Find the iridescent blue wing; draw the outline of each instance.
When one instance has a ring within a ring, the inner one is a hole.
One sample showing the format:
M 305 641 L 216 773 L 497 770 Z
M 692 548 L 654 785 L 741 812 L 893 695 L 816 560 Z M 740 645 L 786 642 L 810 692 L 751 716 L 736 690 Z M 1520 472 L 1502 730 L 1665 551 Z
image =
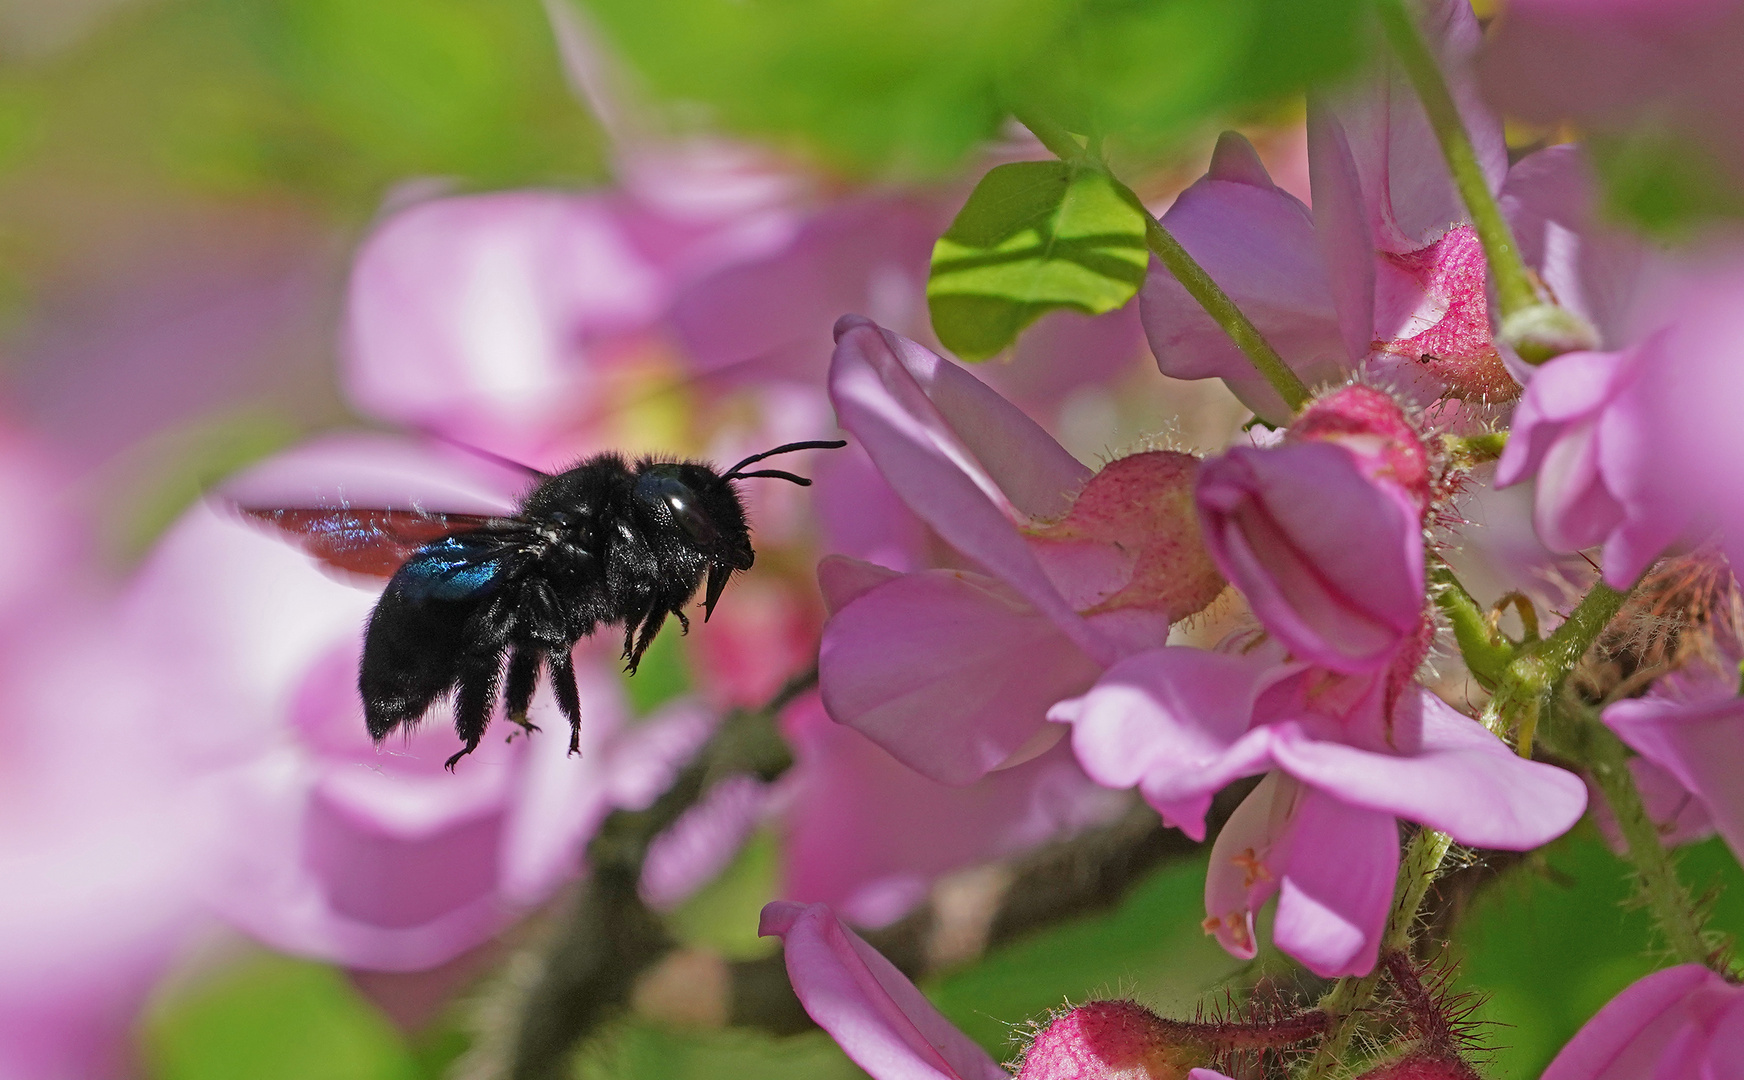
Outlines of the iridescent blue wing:
M 453 535 L 486 528 L 501 519 L 483 515 L 366 508 L 265 508 L 240 506 L 238 510 L 248 518 L 273 525 L 309 554 L 328 566 L 346 572 L 384 578 L 391 576 L 420 548 Z
M 456 602 L 478 600 L 489 594 L 509 571 L 513 553 L 520 547 L 512 537 L 486 530 L 479 530 L 440 538 L 417 550 L 398 569 L 391 580 L 388 592 L 397 592 L 402 599 L 415 603 L 430 601 Z

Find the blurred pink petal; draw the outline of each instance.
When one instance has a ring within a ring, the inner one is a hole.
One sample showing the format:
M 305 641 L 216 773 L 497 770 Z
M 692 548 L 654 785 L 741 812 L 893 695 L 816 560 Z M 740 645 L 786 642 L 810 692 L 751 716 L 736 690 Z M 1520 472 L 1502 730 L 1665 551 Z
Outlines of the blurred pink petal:
M 1570 143 L 1545 148 L 1526 156 L 1512 166 L 1498 198 L 1525 260 L 1540 276 L 1560 305 L 1582 317 L 1599 331 L 1602 345 L 1618 349 L 1629 342 L 1643 277 L 1655 262 L 1643 240 L 1603 221 L 1596 184 L 1581 148 Z
M 1725 1077 L 1744 1051 L 1744 990 L 1701 965 L 1684 964 L 1648 975 L 1621 992 L 1598 1012 L 1566 1045 L 1543 1073 L 1542 1080 L 1637 1080 L 1643 1078 Z
M 1662 843 L 1669 848 L 1704 840 L 1715 833 L 1714 826 L 1705 804 L 1685 787 L 1673 774 L 1642 756 L 1629 759 L 1628 767 L 1649 819 L 1653 822 Z M 1598 788 L 1589 780 L 1589 811 L 1594 822 L 1614 851 L 1621 855 L 1627 854 L 1627 845 L 1611 809 Z
M 1033 738 L 1051 703 L 1092 683 L 1100 669 L 1047 619 L 1001 582 L 968 571 L 928 570 L 901 576 L 860 595 L 836 613 L 825 629 L 819 656 L 820 684 L 831 716 L 871 737 L 905 764 L 940 783 L 969 784 L 1010 757 Z
M 1264 625 L 1300 657 L 1338 671 L 1361 672 L 1385 666 L 1422 623 L 1425 585 L 1420 510 L 1394 485 L 1369 481 L 1348 449 L 1322 443 L 1300 443 L 1267 450 L 1238 447 L 1202 466 L 1197 497 L 1209 549 L 1220 570 L 1240 589 Z
M 738 261 L 692 283 L 676 296 L 671 315 L 673 329 L 699 371 L 734 381 L 782 378 L 815 383 L 823 377 L 831 353 L 830 322 L 843 311 L 868 311 L 877 321 L 904 326 L 922 319 L 924 287 L 932 244 L 948 222 L 940 207 L 914 200 L 889 197 L 865 197 L 840 201 L 806 218 L 786 244 L 761 256 Z
M 1728 0 L 1513 0 L 1498 20 L 1479 64 L 1486 91 L 1502 111 L 1539 124 L 1571 120 L 1588 130 L 1610 133 L 1650 130 L 1675 135 L 1686 143 L 1681 151 L 1714 162 L 1736 182 L 1744 179 L 1744 153 L 1739 150 L 1739 134 L 1744 131 L 1744 99 L 1736 79 L 1736 59 L 1744 45 L 1744 12 Z
M 1377 251 L 1401 252 L 1421 247 L 1467 215 L 1422 104 L 1403 72 L 1389 57 L 1377 72 L 1345 91 L 1329 94 L 1313 105 L 1331 112 L 1348 145 Z M 1472 75 L 1473 57 L 1482 40 L 1482 29 L 1466 0 L 1433 0 L 1420 6 L 1419 31 L 1437 57 L 1491 190 L 1500 188 L 1509 163 L 1500 118 L 1483 104 Z
M 1079 768 L 1067 747 L 1057 746 L 1034 759 L 989 774 L 972 785 L 955 787 L 939 784 L 895 760 L 859 732 L 829 721 L 816 698 L 802 699 L 784 718 L 784 730 L 793 742 L 800 766 L 785 784 L 787 801 L 782 816 L 784 881 L 780 896 L 830 904 L 858 926 L 883 926 L 907 914 L 942 874 L 1006 857 L 1108 819 L 1126 808 L 1124 797 L 1093 782 Z
M 613 197 L 528 191 L 434 199 L 398 212 L 377 227 L 358 252 L 350 286 L 346 329 L 347 389 L 360 410 L 413 428 L 432 429 L 504 452 L 524 452 L 539 445 L 534 437 L 573 420 L 597 382 L 595 353 L 615 337 L 641 331 L 664 311 L 671 286 L 664 266 L 637 247 L 622 225 L 625 212 Z
M 827 906 L 777 901 L 764 907 L 759 933 L 782 938 L 792 987 L 809 1014 L 873 1080 L 1005 1080 L 1009 1076 L 988 1055 L 947 1021 L 892 964 L 839 922 Z

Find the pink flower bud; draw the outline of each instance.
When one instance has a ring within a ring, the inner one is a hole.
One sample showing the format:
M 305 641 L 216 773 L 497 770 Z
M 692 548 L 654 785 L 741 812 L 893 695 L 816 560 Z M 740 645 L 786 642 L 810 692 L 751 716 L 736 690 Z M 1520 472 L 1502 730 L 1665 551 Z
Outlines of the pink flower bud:
M 1211 1058 L 1209 1047 L 1178 1024 L 1167 1021 L 1131 1001 L 1097 1001 L 1082 1005 L 1049 1023 L 1027 1048 L 1016 1080 L 1187 1080 L 1192 1072 L 1196 1079 L 1218 1075 L 1199 1068 Z
M 1388 480 L 1415 498 L 1424 507 L 1430 499 L 1428 453 L 1421 438 L 1392 396 L 1371 387 L 1351 384 L 1313 401 L 1288 429 L 1286 437 L 1292 441 L 1323 441 L 1342 446 L 1355 455 L 1361 468 L 1371 480 Z
M 1172 624 L 1207 607 L 1226 586 L 1204 545 L 1191 501 L 1200 462 L 1195 456 L 1179 452 L 1153 451 L 1117 459 L 1090 478 L 1064 518 L 1027 531 L 1045 567 L 1075 588 L 1069 599 L 1086 616 L 1127 609 L 1141 609 L 1161 615 Z

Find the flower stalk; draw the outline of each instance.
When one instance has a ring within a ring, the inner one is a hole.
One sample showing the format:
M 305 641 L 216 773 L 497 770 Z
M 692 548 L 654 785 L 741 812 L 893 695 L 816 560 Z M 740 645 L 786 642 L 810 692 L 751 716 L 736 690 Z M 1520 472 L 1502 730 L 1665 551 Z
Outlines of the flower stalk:
M 1723 945 L 1707 929 L 1702 906 L 1678 877 L 1673 857 L 1663 844 L 1658 828 L 1648 813 L 1628 765 L 1628 750 L 1590 709 L 1581 709 L 1567 736 L 1568 746 L 1558 746 L 1581 759 L 1598 785 L 1626 842 L 1626 857 L 1637 875 L 1641 895 L 1672 956 L 1679 962 L 1703 964 L 1723 975 L 1730 975 Z
M 1246 315 L 1125 184 L 1110 176 L 1124 196 L 1143 213 L 1148 248 L 1216 323 L 1293 411 L 1298 411 L 1309 402 L 1310 391 Z M 1017 117 L 1048 150 L 1065 161 L 1085 163 L 1106 170 L 1105 164 L 1092 160 L 1093 155 L 1062 127 L 1043 118 L 1019 113 Z
M 1455 184 L 1467 208 L 1484 249 L 1503 320 L 1540 304 L 1541 298 L 1485 176 L 1443 74 L 1402 0 L 1376 0 L 1376 9 L 1388 41 L 1421 100 L 1446 159 Z
M 1418 830 L 1406 850 L 1381 946 L 1382 954 L 1409 949 L 1417 926 L 1419 909 L 1452 844 L 1450 836 L 1431 829 Z M 1379 964 L 1369 975 L 1341 979 L 1321 1001 L 1321 1009 L 1329 1015 L 1327 1034 L 1303 1073 L 1303 1080 L 1324 1080 L 1335 1075 L 1343 1064 L 1362 1015 L 1381 982 L 1383 971 Z

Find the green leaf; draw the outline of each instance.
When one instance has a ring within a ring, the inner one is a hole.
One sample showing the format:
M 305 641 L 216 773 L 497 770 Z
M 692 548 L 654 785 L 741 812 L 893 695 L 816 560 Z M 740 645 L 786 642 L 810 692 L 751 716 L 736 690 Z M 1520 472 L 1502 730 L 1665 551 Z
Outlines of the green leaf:
M 145 1055 L 152 1080 L 307 1080 L 413 1080 L 419 1068 L 403 1040 L 387 1021 L 334 968 L 265 954 L 224 971 L 163 1003 L 148 1020 L 144 1035 Z
M 1093 315 L 1113 311 L 1131 300 L 1143 282 L 1148 262 L 1144 212 L 1131 195 L 1101 170 L 1055 161 L 1000 165 L 985 175 L 933 251 L 927 295 L 934 328 L 941 342 L 964 359 L 986 359 L 1012 343 L 1021 330 L 1050 309 L 1069 308 Z
M 1115 996 L 1137 1000 L 1164 1015 L 1190 1018 L 1209 992 L 1247 965 L 1230 957 L 1202 928 L 1206 859 L 1192 858 L 1169 864 L 1145 880 L 1113 911 L 1054 927 L 994 952 L 975 965 L 932 982 L 926 988 L 929 998 L 960 1028 L 997 1058 L 1010 1056 L 1014 1036 L 1027 1021 L 1042 1018 L 1065 1002 L 1077 1004 L 1092 998 Z
M 1495 1025 L 1478 1031 L 1494 1049 L 1494 1069 L 1485 1073 L 1501 1080 L 1531 1080 L 1594 1013 L 1627 985 L 1667 963 L 1659 960 L 1646 910 L 1632 903 L 1629 865 L 1610 852 L 1590 827 L 1583 827 L 1539 856 L 1510 871 L 1477 896 L 1453 936 L 1461 955 L 1461 989 L 1476 991 L 1483 999 L 1475 1018 Z M 1725 886 L 1713 907 L 1712 925 L 1734 933 L 1744 927 L 1744 873 L 1718 838 L 1686 848 L 1679 854 L 1680 876 L 1700 894 L 1712 887 Z
M 1161 148 L 1233 108 L 1275 99 L 1348 70 L 1364 51 L 1360 0 L 579 0 L 657 94 L 687 105 L 685 114 L 755 135 L 799 142 L 833 165 L 861 172 L 937 174 L 957 165 L 972 148 L 999 135 L 1000 123 L 1014 105 L 1046 113 L 1082 132 L 1090 126 L 1138 147 Z

